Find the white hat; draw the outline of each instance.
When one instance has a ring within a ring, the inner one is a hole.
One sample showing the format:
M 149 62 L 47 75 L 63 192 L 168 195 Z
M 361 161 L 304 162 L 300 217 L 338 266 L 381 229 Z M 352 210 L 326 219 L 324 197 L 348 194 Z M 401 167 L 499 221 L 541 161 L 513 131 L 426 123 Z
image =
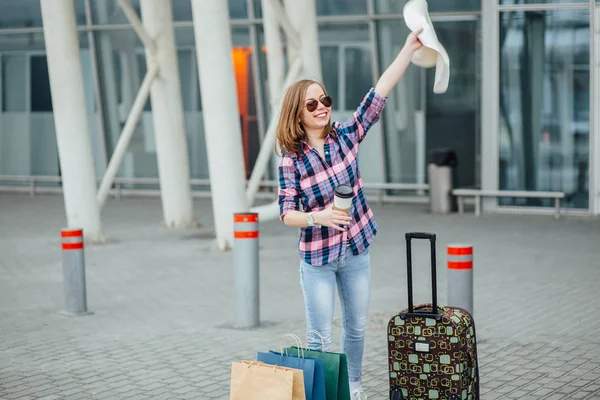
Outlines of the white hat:
M 429 68 L 436 66 L 435 80 L 433 90 L 433 92 L 438 94 L 446 92 L 448 86 L 450 71 L 450 63 L 448 55 L 445 49 L 438 39 L 428 12 L 428 5 L 426 0 L 409 0 L 403 8 L 403 14 L 406 25 L 413 32 L 423 28 L 422 33 L 418 36 L 419 40 L 423 43 L 423 47 L 415 52 L 411 60 L 414 64 L 424 68 Z

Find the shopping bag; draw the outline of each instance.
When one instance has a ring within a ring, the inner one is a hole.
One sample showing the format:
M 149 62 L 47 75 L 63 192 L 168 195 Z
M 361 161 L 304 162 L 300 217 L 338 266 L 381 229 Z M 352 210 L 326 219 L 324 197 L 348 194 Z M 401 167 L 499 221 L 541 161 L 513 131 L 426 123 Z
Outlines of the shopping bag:
M 303 358 L 301 354 L 300 357 L 294 356 L 287 354 L 283 351 L 283 341 L 288 337 L 295 339 L 298 346 L 301 340 L 295 335 L 287 334 L 281 337 L 280 352 L 271 351 L 267 352 L 259 352 L 256 359 L 267 364 L 280 366 L 295 369 L 294 374 L 293 400 L 313 400 L 313 388 L 315 360 Z M 302 374 L 297 373 L 302 371 Z
M 325 400 L 325 380 L 323 360 L 315 360 L 303 357 L 302 350 L 298 356 L 288 354 L 284 349 L 284 343 L 286 338 L 291 338 L 295 340 L 297 347 L 303 346 L 297 335 L 287 334 L 281 337 L 280 348 L 279 352 L 271 350 L 267 353 L 263 353 L 259 352 L 256 359 L 267 364 L 276 365 L 280 365 L 284 367 L 293 368 L 302 370 L 304 377 L 304 392 L 307 400 Z M 296 386 L 294 386 L 294 395 L 296 391 Z
M 317 350 L 311 350 L 307 348 L 300 349 L 294 346 L 286 349 L 289 355 L 298 355 L 299 351 L 303 351 L 304 357 L 309 359 L 322 360 L 324 364 L 324 374 L 326 397 L 327 400 L 350 400 L 350 396 L 349 381 L 346 355 L 342 353 L 326 352 L 324 342 L 320 334 L 316 331 L 311 331 L 307 334 L 314 333 L 321 337 L 322 345 L 321 351 Z
M 294 377 L 294 372 L 288 368 L 274 366 L 265 364 L 261 362 L 243 360 L 240 362 L 233 362 L 231 370 L 230 395 L 230 400 L 262 400 L 266 399 L 279 400 L 292 400 L 292 396 Z

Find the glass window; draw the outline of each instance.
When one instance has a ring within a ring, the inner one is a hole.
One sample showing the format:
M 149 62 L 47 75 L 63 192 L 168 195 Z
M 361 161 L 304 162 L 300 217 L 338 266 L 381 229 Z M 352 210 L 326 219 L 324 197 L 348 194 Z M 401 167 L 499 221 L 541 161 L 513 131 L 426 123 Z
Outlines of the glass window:
M 588 208 L 589 130 L 590 42 L 589 13 L 587 9 L 576 10 L 513 12 L 501 12 L 500 49 L 500 188 L 537 191 L 554 190 L 566 192 L 567 198 L 561 203 L 564 208 Z M 553 200 L 535 199 L 500 199 L 503 205 L 552 206 Z
M 370 88 L 374 86 L 373 82 L 371 63 L 372 58 L 370 48 L 366 46 L 361 47 L 347 46 L 344 48 L 345 78 L 345 109 L 356 109 Z
M 0 120 L 0 174 L 27 175 L 43 175 L 56 176 L 60 175 L 54 119 L 52 111 L 52 101 L 46 56 L 44 50 L 43 36 L 39 34 L 14 35 L 4 35 L 0 50 L 2 77 L 2 114 Z M 92 68 L 86 33 L 79 33 L 80 55 L 85 105 L 90 131 L 93 153 L 93 162 L 97 173 L 101 176 L 104 167 L 103 138 L 100 130 L 98 114 L 94 107 L 95 96 Z M 20 50 L 6 50 L 16 47 Z
M 261 1 L 254 1 L 254 17 L 257 18 L 262 18 L 262 6 Z
M 316 0 L 317 15 L 346 15 L 367 14 L 367 0 Z
M 333 109 L 341 111 L 350 110 L 354 111 L 372 84 L 372 76 L 370 68 L 371 58 L 368 24 L 354 24 L 320 24 L 319 29 L 319 39 L 321 43 L 321 64 L 324 83 L 329 93 L 334 99 Z M 366 58 L 356 62 L 357 57 L 362 54 Z M 356 94 L 362 92 L 361 96 Z
M 105 0 L 101 1 L 91 1 L 92 15 L 92 20 L 94 24 L 127 24 L 129 23 L 126 16 L 119 6 L 118 0 Z M 140 14 L 139 5 L 139 0 L 130 2 L 138 14 L 138 18 Z
M 477 45 L 480 35 L 477 21 L 466 20 L 436 23 L 435 30 L 451 59 L 449 86 L 445 94 L 433 94 L 435 68 L 423 69 L 411 63 L 404 76 L 388 96 L 388 102 L 382 118 L 385 125 L 387 172 L 389 182 L 402 183 L 425 183 L 425 172 L 429 153 L 435 148 L 451 148 L 455 150 L 459 161 L 455 179 L 460 186 L 471 186 L 476 184 L 477 158 L 478 119 L 480 96 L 480 83 L 477 72 L 480 61 L 479 49 Z M 377 25 L 377 41 L 379 48 L 379 61 L 380 75 L 390 65 L 402 48 L 409 32 L 405 24 L 394 21 L 379 21 Z
M 26 65 L 27 59 L 25 55 L 13 54 L 7 54 L 2 56 L 2 112 L 23 112 L 27 109 L 25 88 L 27 87 Z
M 194 60 L 195 54 L 191 49 L 183 49 L 177 51 L 180 82 L 182 101 L 184 111 L 193 111 L 193 105 L 195 101 L 194 97 L 196 92 L 197 73 Z
M 585 0 L 500 0 L 499 5 L 505 5 L 524 4 L 548 4 L 571 3 L 589 3 Z
M 318 16 L 347 15 L 365 15 L 368 13 L 367 2 L 368 0 L 316 0 L 316 10 Z M 262 18 L 262 8 L 261 1 L 255 0 L 255 10 L 257 18 Z
M 244 19 L 248 18 L 247 9 L 247 0 L 229 0 L 229 11 L 231 19 Z
M 479 37 L 479 21 L 454 21 L 435 23 L 436 34 L 449 54 L 450 62 L 450 76 L 448 90 L 442 94 L 434 94 L 432 90 L 435 82 L 435 67 L 423 70 L 426 75 L 424 92 L 426 107 L 426 154 L 437 148 L 451 148 L 456 151 L 458 159 L 458 165 L 456 170 L 455 185 L 465 187 L 474 186 L 479 183 L 477 179 L 479 168 L 478 160 L 480 127 L 478 123 L 480 112 L 481 90 L 478 72 L 481 60 L 480 51 L 478 47 Z
M 426 96 L 428 112 L 433 113 L 453 111 L 460 112 L 467 110 L 474 111 L 478 109 L 480 92 L 479 82 L 476 78 L 476 68 L 479 62 L 478 55 L 478 37 L 477 30 L 478 23 L 474 21 L 465 21 L 463 22 L 439 22 L 435 24 L 436 33 L 449 55 L 451 63 L 450 69 L 451 75 L 448 90 L 443 94 L 433 95 L 432 90 L 435 80 L 435 68 L 426 69 L 426 91 L 432 95 Z
M 437 12 L 473 11 L 480 10 L 481 8 L 481 0 L 428 0 L 428 9 L 430 13 Z M 408 0 L 375 0 L 375 11 L 382 14 L 389 13 L 402 13 L 404 5 L 406 4 Z
M 52 101 L 46 56 L 39 56 L 32 56 L 30 60 L 31 92 L 31 112 L 52 112 Z
M 118 0 L 91 0 L 93 12 L 93 20 L 95 24 L 118 24 L 129 23 L 125 15 L 118 4 Z M 190 0 L 172 0 L 173 21 L 193 21 L 191 2 Z M 246 0 L 229 0 L 229 14 L 231 19 L 247 19 Z M 140 8 L 140 0 L 131 0 L 131 3 L 139 17 L 141 15 Z M 0 0 L 0 2 L 5 1 L 9 0 Z M 76 0 L 82 2 L 84 0 Z
M 0 29 L 42 27 L 42 20 L 41 9 L 39 0 L 0 0 Z M 75 14 L 77 24 L 82 25 L 86 23 L 84 0 L 75 0 Z
M 193 21 L 191 2 L 190 0 L 172 0 L 173 14 L 173 19 L 176 21 Z M 247 0 L 229 0 L 229 14 L 231 19 L 244 19 L 248 18 L 247 9 Z M 255 3 L 260 3 L 260 0 L 255 0 Z
M 333 98 L 333 103 L 332 108 L 335 110 L 340 110 L 339 78 L 338 80 L 339 73 L 339 48 L 336 46 L 321 46 L 320 48 L 323 82 L 329 95 Z
M 193 19 L 191 5 L 191 0 L 172 0 L 172 4 L 173 20 L 176 21 L 192 21 Z

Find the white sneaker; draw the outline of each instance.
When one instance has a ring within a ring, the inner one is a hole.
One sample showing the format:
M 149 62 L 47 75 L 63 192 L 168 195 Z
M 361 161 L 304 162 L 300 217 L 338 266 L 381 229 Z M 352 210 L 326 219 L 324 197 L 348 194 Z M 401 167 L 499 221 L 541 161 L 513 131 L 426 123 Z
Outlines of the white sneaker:
M 351 400 L 367 400 L 367 396 L 363 390 L 361 389 L 363 388 L 360 388 L 353 391 L 352 390 L 351 396 Z

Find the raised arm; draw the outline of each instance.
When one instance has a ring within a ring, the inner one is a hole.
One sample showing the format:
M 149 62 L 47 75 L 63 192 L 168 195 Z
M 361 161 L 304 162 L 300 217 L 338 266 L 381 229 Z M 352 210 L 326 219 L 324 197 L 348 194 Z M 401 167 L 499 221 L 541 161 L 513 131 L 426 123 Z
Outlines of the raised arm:
M 381 96 L 387 97 L 391 90 L 396 85 L 403 75 L 408 67 L 414 52 L 421 48 L 422 44 L 418 38 L 418 36 L 422 31 L 422 29 L 410 33 L 408 36 L 404 46 L 395 59 L 380 77 L 375 87 L 375 92 Z

